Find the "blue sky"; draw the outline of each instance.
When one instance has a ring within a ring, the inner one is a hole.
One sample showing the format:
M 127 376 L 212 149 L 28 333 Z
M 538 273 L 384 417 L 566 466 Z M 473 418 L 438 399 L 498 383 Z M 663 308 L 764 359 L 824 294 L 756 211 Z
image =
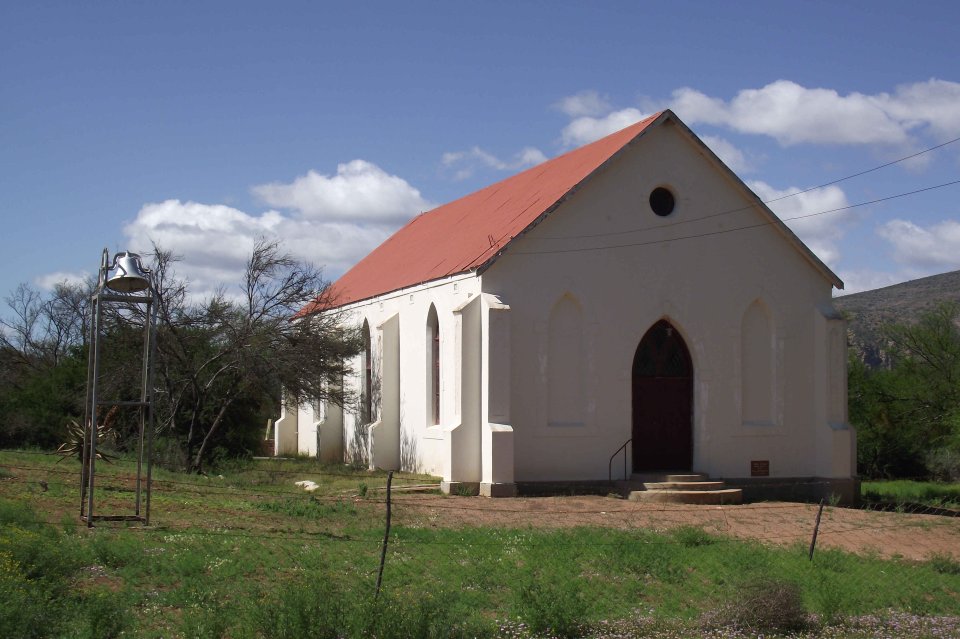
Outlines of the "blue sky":
M 41 287 L 94 272 L 102 247 L 147 251 L 152 239 L 184 257 L 180 269 L 200 292 L 233 282 L 255 236 L 278 236 L 289 250 L 322 266 L 333 279 L 418 211 L 446 202 L 669 106 L 765 199 L 816 186 L 960 137 L 960 4 L 953 2 L 669 2 L 532 2 L 246 3 L 191 2 L 3 3 L 0 7 L 0 213 L 4 222 L 0 292 L 6 295 L 23 281 Z M 855 291 L 960 268 L 960 184 L 789 224 Z M 771 205 L 784 218 L 896 195 L 960 179 L 960 142 L 919 158 Z

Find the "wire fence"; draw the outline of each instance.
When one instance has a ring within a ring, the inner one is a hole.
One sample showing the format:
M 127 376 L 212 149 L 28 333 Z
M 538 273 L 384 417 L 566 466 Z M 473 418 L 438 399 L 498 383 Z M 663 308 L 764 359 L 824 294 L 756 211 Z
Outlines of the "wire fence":
M 154 480 L 155 526 L 123 528 L 152 545 L 175 539 L 208 539 L 266 545 L 287 563 L 328 562 L 374 593 L 424 592 L 441 583 L 462 601 L 524 619 L 558 609 L 580 621 L 623 619 L 668 611 L 679 616 L 727 610 L 733 600 L 743 608 L 783 608 L 778 588 L 795 588 L 807 611 L 826 617 L 890 609 L 939 616 L 956 616 L 960 610 L 960 512 L 946 503 L 866 502 L 856 507 L 840 507 L 829 503 L 759 502 L 736 505 L 695 505 L 635 502 L 602 494 L 506 499 L 442 495 L 422 478 L 319 472 L 285 471 L 282 484 L 252 485 L 225 480 Z M 67 468 L 20 462 L 0 465 L 0 494 L 28 493 L 44 522 L 58 527 L 76 514 L 62 506 L 66 497 L 79 492 L 79 475 Z M 107 501 L 131 491 L 134 477 L 118 470 L 103 478 L 98 487 Z M 356 485 L 310 495 L 293 487 L 294 478 L 307 476 L 321 484 L 344 480 Z M 223 513 L 204 513 L 205 503 L 218 502 Z M 60 509 L 43 509 L 46 493 Z M 397 490 L 396 481 L 424 492 Z

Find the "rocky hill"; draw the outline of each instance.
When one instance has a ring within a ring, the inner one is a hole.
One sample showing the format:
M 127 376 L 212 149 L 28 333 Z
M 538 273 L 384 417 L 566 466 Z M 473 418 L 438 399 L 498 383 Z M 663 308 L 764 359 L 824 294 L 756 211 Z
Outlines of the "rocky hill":
M 858 351 L 862 359 L 870 366 L 876 367 L 889 365 L 889 357 L 881 331 L 882 325 L 889 323 L 909 323 L 914 321 L 922 314 L 944 301 L 960 302 L 960 270 L 910 281 L 882 288 L 834 298 L 834 306 L 848 318 L 849 324 L 848 328 L 850 345 Z

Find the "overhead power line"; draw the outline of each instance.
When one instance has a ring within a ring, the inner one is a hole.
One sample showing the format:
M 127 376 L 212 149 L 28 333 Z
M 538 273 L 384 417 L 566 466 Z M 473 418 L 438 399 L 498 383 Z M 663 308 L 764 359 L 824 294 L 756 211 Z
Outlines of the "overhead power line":
M 769 222 L 764 221 L 759 223 L 751 224 L 696 234 L 685 235 L 669 238 L 590 247 L 578 247 L 563 249 L 556 249 L 521 251 L 512 251 L 511 255 L 532 255 L 569 253 L 604 250 L 660 244 L 669 242 L 706 237 L 769 226 Z M 842 211 L 905 197 L 946 187 L 960 184 L 960 179 L 945 183 L 841 207 L 785 218 L 781 221 L 789 221 L 809 218 Z M 660 226 L 621 232 L 592 235 L 572 236 L 561 238 L 539 238 L 543 239 L 558 239 L 573 240 L 610 235 L 621 235 L 627 233 L 656 230 L 671 226 L 671 223 Z M 700 221 L 715 214 L 688 221 Z
M 761 200 L 763 204 L 767 205 L 855 178 L 917 157 L 960 141 L 960 136 L 937 145 L 883 164 L 834 180 L 767 200 Z M 755 206 L 752 204 L 744 206 L 728 209 L 701 216 L 695 219 L 687 219 L 661 223 L 658 228 L 661 228 L 692 223 L 715 217 L 750 210 Z M 583 239 L 648 231 L 649 227 L 611 232 L 577 235 L 577 239 Z M 537 241 L 544 240 L 561 240 L 576 239 L 571 236 L 540 236 L 529 238 Z M 877 202 L 884 201 L 884 199 L 852 206 L 851 208 Z M 921 189 L 908 194 L 918 193 L 928 189 Z M 797 219 L 795 218 L 782 218 L 786 219 Z
M 764 201 L 765 204 L 768 204 L 832 185 L 870 173 L 917 157 L 957 142 L 960 141 L 960 136 L 937 145 L 898 159 L 828 182 L 776 198 Z

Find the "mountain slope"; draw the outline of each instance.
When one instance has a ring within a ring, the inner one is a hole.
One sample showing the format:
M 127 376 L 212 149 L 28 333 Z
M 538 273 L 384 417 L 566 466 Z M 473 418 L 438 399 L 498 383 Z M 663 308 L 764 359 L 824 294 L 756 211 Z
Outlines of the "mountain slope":
M 881 330 L 882 325 L 890 323 L 912 323 L 922 314 L 943 302 L 951 301 L 960 303 L 960 270 L 910 281 L 882 288 L 835 298 L 832 303 L 849 319 L 848 330 L 850 346 L 856 349 L 865 363 L 873 367 L 889 365 L 889 357 Z

